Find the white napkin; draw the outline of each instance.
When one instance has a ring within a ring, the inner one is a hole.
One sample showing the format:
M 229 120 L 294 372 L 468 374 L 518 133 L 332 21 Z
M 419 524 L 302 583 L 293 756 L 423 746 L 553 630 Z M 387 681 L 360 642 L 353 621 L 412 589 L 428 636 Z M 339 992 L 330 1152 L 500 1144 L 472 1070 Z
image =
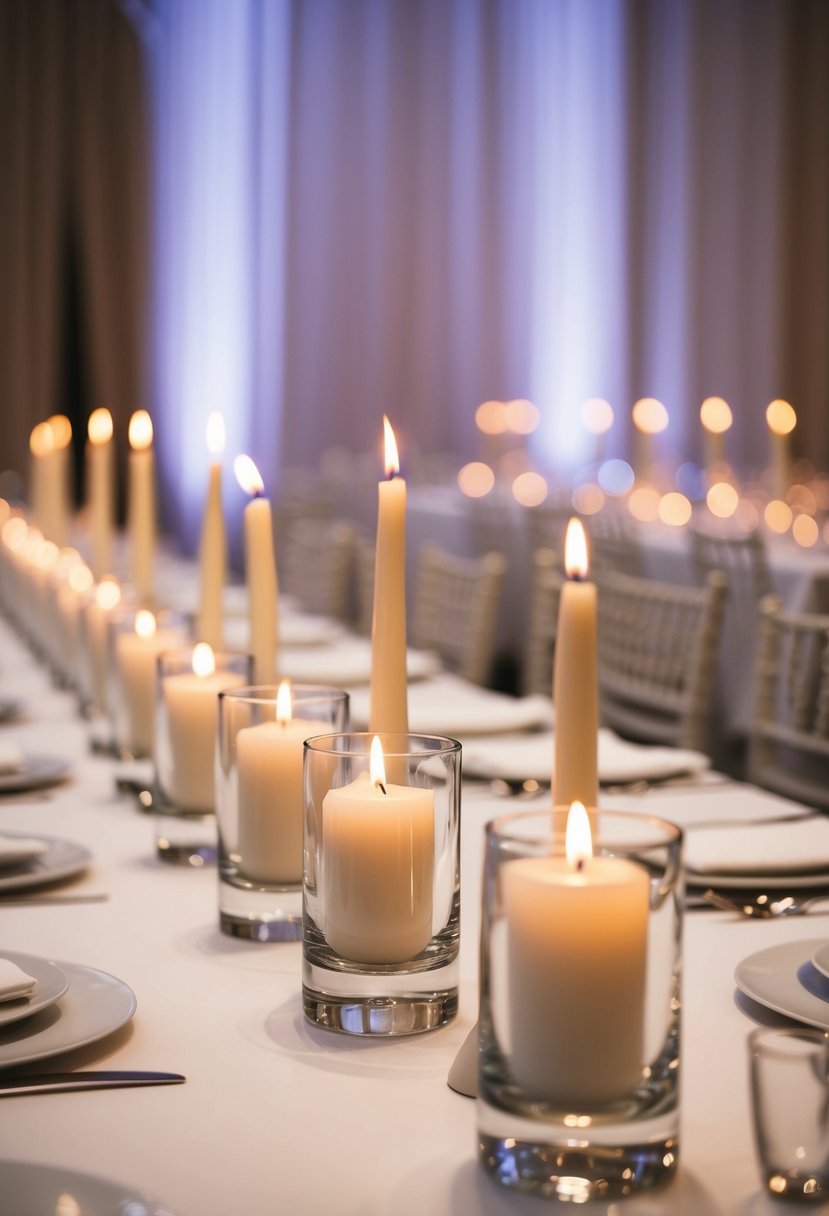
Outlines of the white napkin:
M 34 859 L 47 851 L 48 845 L 46 841 L 29 838 L 0 835 L 0 869 L 20 864 Z
M 829 871 L 829 819 L 808 817 L 803 820 L 764 824 L 759 822 L 743 826 L 688 829 L 685 845 L 685 857 L 688 868 L 699 873 L 766 875 L 786 873 Z
M 345 630 L 342 624 L 330 618 L 316 615 L 296 614 L 288 614 L 280 611 L 278 626 L 279 646 L 298 647 L 327 645 L 343 637 Z M 249 640 L 249 622 L 247 617 L 242 616 L 224 620 L 224 644 L 231 649 L 246 650 Z
M 37 981 L 26 973 L 16 964 L 9 959 L 0 958 L 0 1002 L 25 997 L 30 997 L 34 992 L 37 986 Z
M 607 784 L 644 780 L 659 781 L 675 775 L 699 773 L 709 768 L 709 759 L 701 753 L 685 750 L 636 744 L 621 739 L 610 730 L 601 728 L 598 737 L 598 770 L 600 782 Z M 463 770 L 469 775 L 492 779 L 517 780 L 531 779 L 544 783 L 550 783 L 553 760 L 553 738 L 548 731 L 534 734 L 463 742 Z
M 516 698 L 487 690 L 450 673 L 442 673 L 427 681 L 410 686 L 408 693 L 409 727 L 411 732 L 452 736 L 481 735 L 549 727 L 552 716 L 551 701 L 543 696 Z M 365 729 L 368 724 L 370 698 L 368 690 L 358 690 L 352 693 L 350 708 L 352 725 L 356 729 Z M 549 780 L 550 754 L 549 735 L 548 739 L 547 776 Z M 481 753 L 486 754 L 489 743 L 479 745 Z
M 371 645 L 368 639 L 353 637 L 346 637 L 329 645 L 317 647 L 300 647 L 286 650 L 280 657 L 280 674 L 295 681 L 346 687 L 368 684 L 371 677 Z M 407 657 L 408 680 L 419 680 L 435 673 L 440 669 L 440 659 L 432 652 L 409 650 Z
M 0 741 L 0 774 L 18 773 L 24 766 L 25 758 L 23 751 L 17 743 L 12 740 Z

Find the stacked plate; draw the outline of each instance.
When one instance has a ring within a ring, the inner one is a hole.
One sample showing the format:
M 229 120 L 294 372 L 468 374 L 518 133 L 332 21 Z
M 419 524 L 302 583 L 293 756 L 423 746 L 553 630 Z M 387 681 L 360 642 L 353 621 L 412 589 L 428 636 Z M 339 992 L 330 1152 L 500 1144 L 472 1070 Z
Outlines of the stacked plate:
M 75 876 L 87 868 L 91 860 L 91 854 L 88 849 L 71 841 L 45 836 L 33 836 L 2 832 L 0 836 L 0 898 L 5 894 L 28 888 L 62 881 Z

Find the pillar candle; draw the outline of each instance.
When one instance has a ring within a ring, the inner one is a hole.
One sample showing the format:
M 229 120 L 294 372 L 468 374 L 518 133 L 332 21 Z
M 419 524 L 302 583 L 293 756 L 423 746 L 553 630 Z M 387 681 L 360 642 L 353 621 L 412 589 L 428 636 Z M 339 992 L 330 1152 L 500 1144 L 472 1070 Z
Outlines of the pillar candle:
M 589 807 L 596 807 L 598 799 L 598 770 L 597 761 L 599 714 L 597 658 L 597 598 L 595 585 L 587 580 L 587 550 L 585 533 L 580 520 L 570 519 L 565 542 L 565 564 L 568 577 L 561 592 L 555 648 L 553 698 L 555 711 L 553 787 L 556 805 L 568 805 L 577 799 Z
M 358 962 L 392 964 L 408 961 L 426 947 L 432 935 L 434 848 L 434 796 L 431 790 L 386 783 L 382 770 L 379 778 L 364 772 L 347 786 L 329 790 L 322 802 L 322 886 L 326 941 L 341 956 Z
M 277 666 L 278 615 L 278 587 L 273 538 L 271 505 L 263 495 L 264 485 L 255 463 L 248 456 L 238 456 L 234 464 L 237 479 L 244 490 L 253 496 L 244 513 L 244 540 L 250 628 L 249 649 L 253 657 L 253 680 L 255 684 L 269 684 L 275 681 Z
M 766 411 L 766 417 L 770 433 L 772 465 L 772 493 L 775 498 L 785 500 L 791 483 L 790 465 L 791 461 L 790 448 L 790 435 L 796 424 L 796 414 L 791 405 L 784 400 L 776 399 L 769 404 Z
M 503 864 L 501 872 L 508 955 L 510 1068 L 524 1095 L 577 1113 L 621 1098 L 642 1078 L 649 881 L 645 868 L 624 858 L 587 856 L 574 860 L 563 857 L 522 858 Z
M 50 475 L 50 457 L 53 450 L 53 439 L 52 428 L 48 422 L 41 422 L 34 427 L 30 435 L 30 485 L 29 490 L 31 511 L 37 524 L 47 537 L 52 533 L 52 508 L 54 483 Z
M 108 655 L 107 650 L 107 627 L 110 616 L 121 600 L 121 589 L 116 579 L 109 577 L 101 580 L 84 610 L 84 623 L 88 686 L 87 691 L 98 711 L 103 713 L 108 706 L 107 683 Z
M 94 575 L 99 579 L 114 568 L 112 551 L 114 507 L 113 443 L 113 426 L 111 414 L 107 409 L 101 408 L 93 411 L 88 420 L 88 440 L 86 450 L 89 526 L 91 538 L 91 562 Z
M 207 428 L 207 445 L 212 456 L 202 524 L 199 559 L 200 573 L 200 601 L 198 627 L 198 637 L 216 649 L 223 644 L 223 625 L 222 600 L 226 576 L 227 548 L 221 489 L 222 474 L 221 457 L 225 444 L 225 429 L 221 414 L 214 412 L 209 416 Z
M 157 629 L 155 619 L 150 611 L 142 610 L 136 614 L 134 630 L 117 633 L 115 641 L 115 660 L 124 714 L 126 738 L 119 741 L 136 755 L 152 755 L 154 744 L 154 726 L 156 683 L 156 662 L 158 655 L 181 644 L 184 632 L 176 629 Z
M 64 547 L 68 544 L 72 511 L 72 487 L 71 456 L 72 428 L 69 419 L 63 415 L 54 415 L 47 421 L 52 430 L 53 442 L 50 477 L 53 506 L 52 538 L 59 547 Z
M 375 574 L 372 625 L 372 649 L 369 729 L 373 732 L 408 733 L 406 647 L 406 599 L 405 576 L 406 552 L 406 482 L 398 476 L 399 466 L 394 435 L 388 419 L 384 417 L 387 480 L 378 484 L 378 511 L 375 556 Z
M 207 812 L 214 810 L 215 798 L 214 774 L 219 692 L 243 685 L 244 677 L 237 673 L 217 669 L 213 650 L 207 643 L 199 643 L 193 650 L 192 671 L 163 676 L 161 684 L 161 693 L 166 713 L 170 762 L 170 771 L 165 794 L 179 810 Z
M 304 741 L 320 731 L 320 723 L 291 716 L 290 689 L 286 680 L 280 686 L 274 720 L 240 730 L 236 739 L 236 757 L 238 776 L 239 840 L 240 869 L 246 878 L 274 884 L 297 884 L 302 881 L 304 800 L 303 777 Z
M 131 558 L 132 578 L 141 599 L 146 601 L 152 598 L 156 518 L 152 421 L 146 410 L 138 410 L 131 416 L 129 427 L 129 440 L 130 446 L 128 488 L 128 524 L 131 543 Z

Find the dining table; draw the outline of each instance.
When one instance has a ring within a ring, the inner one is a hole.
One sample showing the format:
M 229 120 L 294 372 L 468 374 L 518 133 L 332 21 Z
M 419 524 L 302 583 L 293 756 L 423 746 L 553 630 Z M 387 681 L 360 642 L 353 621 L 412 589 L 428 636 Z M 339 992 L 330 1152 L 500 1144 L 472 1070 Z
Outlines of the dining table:
M 152 813 L 117 783 L 121 762 L 90 748 L 90 730 L 71 691 L 60 687 L 5 620 L 0 619 L 0 695 L 20 708 L 0 730 L 26 753 L 60 759 L 65 767 L 56 783 L 0 792 L 0 833 L 66 840 L 87 853 L 76 873 L 43 887 L 0 887 L 0 951 L 68 963 L 74 974 L 103 974 L 135 997 L 135 1012 L 117 1012 L 80 1010 L 96 1028 L 93 1041 L 68 1041 L 62 1051 L 28 1060 L 25 1021 L 0 1029 L 0 1081 L 23 1070 L 150 1069 L 184 1074 L 179 1085 L 0 1097 L 0 1214 L 39 1216 L 36 1196 L 57 1191 L 64 1202 L 50 1212 L 140 1216 L 270 1216 L 274 1213 L 359 1216 L 496 1216 L 544 1211 L 543 1201 L 501 1188 L 480 1168 L 477 1158 L 475 1101 L 450 1089 L 446 1077 L 477 1018 L 481 875 L 485 824 L 501 815 L 550 805 L 550 791 L 539 781 L 528 791 L 486 779 L 487 733 L 475 737 L 478 765 L 463 781 L 461 809 L 461 930 L 459 1014 L 443 1028 L 409 1037 L 371 1039 L 328 1032 L 304 1020 L 301 995 L 302 942 L 252 942 L 225 935 L 219 929 L 216 866 L 171 865 L 155 854 Z M 679 1168 L 668 1186 L 621 1201 L 582 1205 L 585 1212 L 703 1216 L 794 1212 L 795 1206 L 768 1198 L 762 1188 L 752 1138 L 747 1036 L 758 1021 L 783 1022 L 781 1015 L 737 989 L 734 970 L 747 958 L 775 947 L 806 957 L 829 933 L 829 901 L 803 916 L 752 919 L 704 901 L 704 879 L 684 915 Z M 671 780 L 608 782 L 601 805 L 664 817 L 684 827 L 689 845 L 696 831 L 721 825 L 730 832 L 810 814 L 805 808 L 701 768 Z M 76 999 L 107 1004 L 109 989 L 89 984 Z M 30 1209 L 4 1206 L 11 1194 L 32 1196 Z M 607 990 L 608 1033 L 612 1033 L 614 993 Z

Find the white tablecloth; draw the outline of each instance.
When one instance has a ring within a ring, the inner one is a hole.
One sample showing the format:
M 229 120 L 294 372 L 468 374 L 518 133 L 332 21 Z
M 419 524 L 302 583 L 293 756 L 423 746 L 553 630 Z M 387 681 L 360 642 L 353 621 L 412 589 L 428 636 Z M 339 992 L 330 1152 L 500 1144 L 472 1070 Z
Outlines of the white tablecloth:
M 96 966 L 125 980 L 137 992 L 138 1010 L 130 1027 L 53 1065 L 174 1070 L 187 1075 L 185 1086 L 24 1097 L 0 1101 L 0 1158 L 70 1167 L 121 1181 L 161 1197 L 177 1216 L 329 1216 L 459 1216 L 541 1212 L 541 1203 L 501 1192 L 476 1165 L 475 1104 L 448 1090 L 446 1072 L 476 1015 L 477 939 L 482 825 L 492 816 L 530 804 L 497 800 L 484 788 L 466 787 L 463 804 L 462 947 L 460 1015 L 450 1027 L 413 1039 L 371 1042 L 335 1036 L 306 1024 L 300 1002 L 301 944 L 261 945 L 236 941 L 218 932 L 215 869 L 184 870 L 154 860 L 151 822 L 114 791 L 111 763 L 86 753 L 87 728 L 75 716 L 71 696 L 55 692 L 0 621 L 0 687 L 4 695 L 25 697 L 31 720 L 3 728 L 32 750 L 60 753 L 75 760 L 75 778 L 46 797 L 0 799 L 0 830 L 53 834 L 82 842 L 95 852 L 94 866 L 71 890 L 108 891 L 107 903 L 60 907 L 0 906 L 0 947 Z M 681 1168 L 669 1188 L 626 1204 L 586 1208 L 608 1214 L 658 1213 L 667 1216 L 786 1211 L 760 1197 L 749 1124 L 746 1037 L 752 1023 L 735 1005 L 734 967 L 740 959 L 768 945 L 829 934 L 828 915 L 761 923 L 742 921 L 712 910 L 686 916 Z M 699 793 L 677 788 L 612 799 L 614 806 L 635 806 L 682 820 L 778 812 L 789 805 L 745 787 L 711 785 Z

